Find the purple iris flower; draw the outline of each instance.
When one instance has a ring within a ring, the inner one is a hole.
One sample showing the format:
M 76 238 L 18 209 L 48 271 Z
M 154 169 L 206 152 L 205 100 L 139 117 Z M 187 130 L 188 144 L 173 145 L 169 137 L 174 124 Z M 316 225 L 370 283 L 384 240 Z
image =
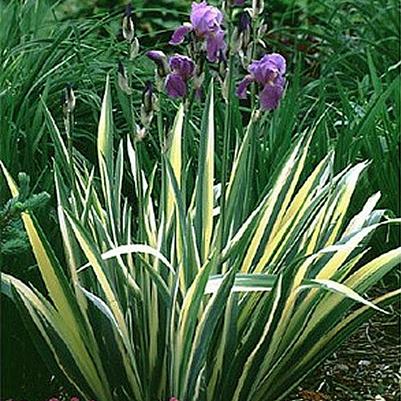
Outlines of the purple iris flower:
M 167 94 L 172 97 L 184 97 L 187 92 L 187 83 L 190 78 L 193 77 L 195 70 L 195 65 L 193 61 L 189 57 L 177 54 L 170 57 L 169 60 L 169 64 L 171 71 L 167 76 L 165 83 L 165 86 Z
M 168 58 L 162 51 L 157 51 L 153 50 L 148 52 L 147 51 L 147 56 L 156 63 L 158 73 L 160 78 L 166 77 L 164 84 L 167 94 L 172 97 L 184 97 L 187 92 L 187 83 L 195 74 L 195 65 L 192 59 L 183 55 L 176 54 Z
M 177 28 L 173 34 L 169 43 L 173 45 L 178 45 L 182 43 L 188 33 L 193 31 L 198 39 L 204 41 L 207 53 L 207 57 L 210 62 L 215 62 L 219 59 L 219 55 L 224 52 L 226 48 L 226 44 L 224 40 L 224 32 L 221 26 L 223 19 L 223 15 L 221 11 L 214 6 L 210 6 L 204 1 L 200 3 L 192 3 L 192 9 L 190 17 L 190 23 L 185 23 L 181 26 Z
M 283 56 L 276 53 L 263 56 L 260 60 L 254 60 L 248 68 L 249 74 L 245 76 L 243 80 L 239 84 L 236 92 L 238 97 L 242 99 L 246 97 L 247 88 L 251 82 L 257 82 L 262 88 L 260 94 L 260 102 L 262 110 L 269 110 L 277 108 L 284 91 L 285 80 L 284 75 L 286 71 L 286 62 Z

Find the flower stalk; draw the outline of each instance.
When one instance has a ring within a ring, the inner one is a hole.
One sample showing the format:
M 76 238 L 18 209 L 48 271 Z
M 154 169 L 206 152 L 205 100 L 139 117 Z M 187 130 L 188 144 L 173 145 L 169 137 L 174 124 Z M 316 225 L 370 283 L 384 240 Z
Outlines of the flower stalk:
M 63 119 L 64 125 L 67 141 L 67 149 L 69 161 L 69 172 L 71 184 L 74 191 L 75 189 L 75 178 L 73 152 L 73 144 L 72 140 L 73 136 L 74 118 L 74 111 L 76 104 L 76 98 L 71 84 L 69 84 L 64 88 L 63 95 L 63 99 L 62 103 L 63 111 Z
M 232 123 L 232 105 L 234 90 L 234 79 L 235 53 L 230 46 L 229 52 L 229 56 L 226 87 L 227 89 L 227 98 L 226 103 L 224 124 L 223 139 L 222 167 L 221 180 L 220 219 L 219 250 L 224 246 L 226 235 L 225 229 L 226 207 L 226 201 L 227 179 L 229 162 L 230 138 Z M 230 7 L 227 14 L 228 24 L 228 37 L 230 38 L 232 34 L 232 10 Z M 222 265 L 222 272 L 225 273 L 225 269 Z

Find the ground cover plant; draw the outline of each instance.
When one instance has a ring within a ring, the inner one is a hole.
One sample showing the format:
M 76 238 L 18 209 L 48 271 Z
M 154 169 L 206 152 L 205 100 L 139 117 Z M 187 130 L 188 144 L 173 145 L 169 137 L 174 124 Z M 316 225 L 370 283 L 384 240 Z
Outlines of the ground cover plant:
M 390 80 L 384 92 L 371 59 L 369 73 L 376 90 L 359 119 L 353 120 L 354 103 L 347 99 L 344 82 L 334 86 L 342 102 L 332 108 L 311 80 L 307 92 L 312 101 L 305 117 L 299 120 L 308 103 L 299 104 L 302 66 L 295 58 L 280 55 L 281 45 L 264 44 L 263 4 L 255 1 L 250 10 L 239 0 L 220 9 L 202 3 L 193 5 L 190 18 L 171 35 L 169 52 L 158 46 L 150 51 L 139 50 L 130 7 L 124 13 L 121 36 L 125 57 L 106 79 L 97 134 L 88 134 L 98 145 L 90 152 L 80 146 L 75 130 L 79 123 L 79 101 L 70 85 L 64 91 L 62 119 L 41 99 L 42 123 L 55 157 L 51 167 L 55 191 L 53 198 L 59 235 L 43 229 L 32 208 L 20 206 L 23 225 L 37 264 L 40 280 L 31 287 L 23 276 L 7 269 L 2 275 L 2 290 L 15 304 L 52 373 L 75 393 L 87 399 L 282 399 L 312 370 L 378 309 L 385 314 L 386 306 L 397 300 L 398 289 L 369 302 L 363 295 L 396 266 L 401 255 L 396 241 L 368 254 L 368 243 L 374 231 L 398 225 L 393 213 L 376 208 L 382 196 L 358 178 L 380 172 L 361 159 L 365 150 L 386 157 L 386 167 L 400 163 L 390 146 L 397 146 L 395 108 L 385 107 L 390 97 L 397 94 L 397 78 Z M 1 166 L 14 206 L 22 195 L 14 180 L 16 168 L 6 159 Z M 155 64 L 155 75 L 145 84 L 129 66 Z M 378 186 L 386 185 L 385 206 L 397 195 L 396 169 L 387 182 L 378 181 Z M 367 144 L 374 142 L 376 133 L 380 143 L 374 152 Z M 347 142 L 358 145 L 344 157 Z M 359 134 L 369 130 L 360 147 Z M 44 188 L 53 194 L 51 180 Z M 142 97 L 138 97 L 138 86 L 144 86 Z

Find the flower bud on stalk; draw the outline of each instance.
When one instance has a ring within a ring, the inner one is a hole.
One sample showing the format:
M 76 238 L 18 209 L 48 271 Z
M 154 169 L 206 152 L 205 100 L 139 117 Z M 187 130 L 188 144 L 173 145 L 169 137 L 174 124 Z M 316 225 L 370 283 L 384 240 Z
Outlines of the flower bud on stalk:
M 228 102 L 230 86 L 229 77 L 229 68 L 226 68 L 225 73 L 225 77 L 222 83 L 222 95 L 225 101 Z
M 76 100 L 74 92 L 71 84 L 67 84 L 63 92 L 62 97 L 63 117 L 67 141 L 67 148 L 69 163 L 69 171 L 71 184 L 74 189 L 75 181 L 73 167 L 74 163 L 73 154 L 73 147 L 72 142 L 74 122 L 74 116 L 73 112 L 76 104 Z
M 170 70 L 170 69 L 167 56 L 161 51 L 155 50 L 151 50 L 146 53 L 146 56 L 156 64 L 157 74 L 161 77 L 159 78 L 164 78 L 169 74 Z
M 146 128 L 144 127 L 140 128 L 142 127 L 137 126 L 136 128 L 136 132 L 135 141 L 137 142 L 141 142 L 146 136 Z
M 245 11 L 240 13 L 238 23 L 233 32 L 231 39 L 231 51 L 234 53 L 240 53 L 240 57 L 246 51 L 250 42 L 251 32 L 251 21 L 249 13 Z
M 128 4 L 125 10 L 122 23 L 122 34 L 124 38 L 129 44 L 129 58 L 132 60 L 138 55 L 139 51 L 139 41 L 135 34 L 135 29 L 133 21 L 132 10 L 132 5 Z
M 255 18 L 259 15 L 263 13 L 264 7 L 264 0 L 253 0 L 252 2 L 252 6 L 253 18 Z
M 253 41 L 251 41 L 245 50 L 240 53 L 240 60 L 242 65 L 244 69 L 247 69 L 253 58 Z
M 64 116 L 66 116 L 74 111 L 75 106 L 76 104 L 76 100 L 74 92 L 71 84 L 67 84 L 63 92 L 62 99 L 62 103 Z
M 153 87 L 151 81 L 147 81 L 146 85 L 142 95 L 141 114 L 141 121 L 146 129 L 150 125 L 153 118 L 153 113 L 155 109 L 156 101 L 156 97 L 153 91 Z
M 76 100 L 74 92 L 71 84 L 67 84 L 63 92 L 62 97 L 63 116 L 64 124 L 68 142 L 70 147 L 71 138 L 72 134 L 72 130 L 74 122 L 73 113 L 76 104 Z
M 132 17 L 132 6 L 130 3 L 126 8 L 124 14 L 122 24 L 122 33 L 125 40 L 130 43 L 134 40 L 135 34 L 134 25 Z
M 131 41 L 130 48 L 130 55 L 129 53 L 130 60 L 133 60 L 139 53 L 139 47 L 140 49 L 139 41 L 137 37 L 136 36 L 132 42 Z
M 240 14 L 238 28 L 241 35 L 242 47 L 244 49 L 246 49 L 250 42 L 251 34 L 251 21 L 249 13 L 245 11 Z
M 125 68 L 121 61 L 119 61 L 118 64 L 118 83 L 121 90 L 128 95 L 132 95 L 132 90 L 129 84 Z
M 258 29 L 257 32 L 257 38 L 258 42 L 263 48 L 267 48 L 267 46 L 264 40 L 263 39 L 266 34 L 267 30 L 268 29 L 267 24 L 264 23 L 264 20 L 262 20 L 261 24 Z
M 156 87 L 159 92 L 163 91 L 164 87 L 164 82 L 166 77 L 170 72 L 170 68 L 167 57 L 162 51 L 154 50 L 146 52 L 146 56 L 156 64 L 155 79 L 156 83 Z

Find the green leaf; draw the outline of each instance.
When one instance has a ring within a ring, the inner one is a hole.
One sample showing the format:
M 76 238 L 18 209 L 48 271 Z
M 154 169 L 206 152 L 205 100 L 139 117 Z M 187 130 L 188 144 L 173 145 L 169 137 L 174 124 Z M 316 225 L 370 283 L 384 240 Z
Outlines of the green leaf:
M 194 224 L 198 247 L 202 262 L 205 262 L 209 255 L 213 229 L 213 197 L 214 175 L 214 140 L 215 135 L 214 122 L 214 103 L 213 80 L 210 84 L 206 104 L 202 118 L 198 165 L 198 170 L 195 193 L 196 193 L 196 200 L 195 219 Z

